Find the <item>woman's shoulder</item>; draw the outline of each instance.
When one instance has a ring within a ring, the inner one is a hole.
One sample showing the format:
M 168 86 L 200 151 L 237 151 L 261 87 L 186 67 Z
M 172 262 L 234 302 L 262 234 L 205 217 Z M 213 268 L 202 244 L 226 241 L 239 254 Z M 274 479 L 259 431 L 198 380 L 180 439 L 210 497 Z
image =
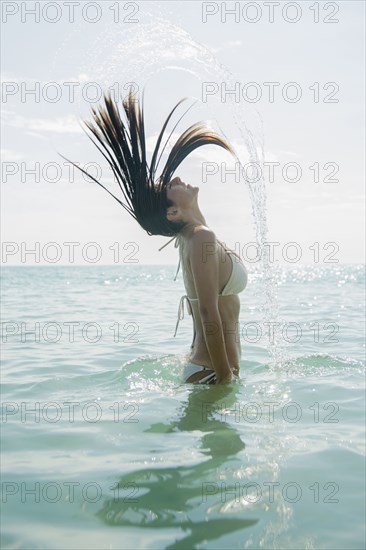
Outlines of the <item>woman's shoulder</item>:
M 219 245 L 214 232 L 211 228 L 201 225 L 203 226 L 196 226 L 187 245 L 187 263 L 194 261 L 199 263 L 203 261 L 206 262 L 216 256 L 219 251 Z
M 218 242 L 217 241 L 216 236 L 213 230 L 207 226 L 201 225 L 194 228 L 187 242 L 187 248 L 189 255 L 196 253 L 201 253 L 203 249 L 209 248 L 213 251 L 216 250 Z
M 194 228 L 191 235 L 190 240 L 192 242 L 198 242 L 208 240 L 213 242 L 217 240 L 215 234 L 213 230 L 207 226 L 203 225 L 199 225 Z

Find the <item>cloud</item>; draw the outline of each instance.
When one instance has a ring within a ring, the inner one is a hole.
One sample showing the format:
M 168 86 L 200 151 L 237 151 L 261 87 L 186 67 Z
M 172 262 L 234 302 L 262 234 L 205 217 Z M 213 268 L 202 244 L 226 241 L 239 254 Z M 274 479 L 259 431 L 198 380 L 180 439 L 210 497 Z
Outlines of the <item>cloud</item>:
M 50 83 L 50 80 L 41 80 L 27 76 L 28 77 L 24 77 L 16 76 L 12 74 L 4 72 L 0 72 L 0 77 L 3 84 L 10 83 L 22 84 L 37 83 L 42 87 Z M 79 73 L 77 76 L 73 75 L 68 77 L 64 77 L 61 79 L 51 81 L 62 86 L 66 83 L 75 82 L 79 83 L 90 82 L 94 82 L 89 75 L 85 73 Z
M 15 151 L 8 149 L 1 149 L 0 153 L 2 161 L 5 162 L 14 162 L 22 159 L 23 157 L 21 154 Z
M 3 111 L 3 120 L 5 124 L 11 127 L 37 132 L 46 133 L 48 132 L 62 134 L 68 134 L 83 133 L 82 129 L 79 125 L 77 119 L 72 115 L 68 115 L 61 117 L 55 117 L 50 119 L 42 118 L 29 118 L 19 115 L 18 115 L 11 111 Z
M 286 156 L 298 156 L 298 153 L 292 151 L 286 150 L 283 150 L 279 151 L 280 154 Z
M 226 49 L 233 48 L 237 48 L 243 45 L 241 40 L 233 40 L 225 43 L 221 46 L 217 48 L 211 48 L 212 53 L 216 53 Z

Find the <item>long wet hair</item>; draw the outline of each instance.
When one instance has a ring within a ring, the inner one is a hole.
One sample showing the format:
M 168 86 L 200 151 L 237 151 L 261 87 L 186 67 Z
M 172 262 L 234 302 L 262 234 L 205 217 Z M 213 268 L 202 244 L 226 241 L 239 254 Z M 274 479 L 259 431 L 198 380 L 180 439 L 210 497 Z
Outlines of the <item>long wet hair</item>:
M 99 181 L 86 171 L 70 161 L 75 166 L 109 193 L 139 224 L 150 235 L 159 235 L 171 237 L 177 235 L 184 226 L 185 222 L 172 222 L 167 219 L 167 208 L 175 204 L 167 198 L 167 185 L 182 162 L 191 152 L 201 146 L 215 144 L 236 155 L 226 140 L 207 128 L 203 122 L 195 123 L 182 133 L 172 148 L 160 176 L 156 177 L 160 160 L 173 131 L 192 105 L 183 114 L 175 125 L 164 145 L 161 147 L 164 133 L 172 116 L 177 109 L 187 98 L 180 100 L 170 112 L 161 129 L 149 165 L 147 164 L 143 99 L 141 105 L 130 89 L 128 96 L 122 103 L 123 108 L 122 115 L 109 91 L 103 95 L 104 103 L 92 108 L 93 121 L 83 121 L 90 133 L 84 129 L 88 136 L 101 153 L 110 166 L 125 200 L 120 199 L 112 193 Z

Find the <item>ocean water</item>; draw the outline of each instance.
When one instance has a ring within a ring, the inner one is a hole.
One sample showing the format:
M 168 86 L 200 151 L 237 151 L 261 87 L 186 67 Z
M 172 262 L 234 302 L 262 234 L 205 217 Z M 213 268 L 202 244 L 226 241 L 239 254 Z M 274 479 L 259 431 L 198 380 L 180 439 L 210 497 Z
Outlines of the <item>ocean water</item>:
M 364 267 L 329 265 L 278 267 L 275 272 L 280 310 L 279 325 L 264 325 L 262 275 L 250 267 L 249 285 L 241 295 L 240 333 L 242 353 L 240 382 L 225 386 L 200 387 L 181 383 L 181 372 L 192 337 L 192 320 L 187 314 L 180 324 L 177 338 L 173 338 L 179 299 L 184 292 L 181 276 L 174 282 L 175 266 L 92 266 L 5 267 L 2 271 L 2 548 L 87 549 L 365 549 L 364 448 Z

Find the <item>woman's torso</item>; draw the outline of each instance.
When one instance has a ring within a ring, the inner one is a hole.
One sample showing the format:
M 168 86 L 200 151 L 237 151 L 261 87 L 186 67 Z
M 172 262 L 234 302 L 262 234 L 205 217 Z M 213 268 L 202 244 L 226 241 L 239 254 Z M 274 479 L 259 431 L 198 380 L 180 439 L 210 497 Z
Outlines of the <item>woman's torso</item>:
M 238 320 L 240 311 L 240 300 L 237 294 L 219 296 L 218 305 L 222 326 L 227 355 L 230 366 L 235 374 L 239 374 L 241 350 L 240 339 L 240 329 Z M 199 312 L 198 300 L 190 300 L 193 318 L 195 335 L 190 352 L 189 361 L 205 366 L 209 368 L 213 368 L 206 344 L 201 318 Z M 224 247 L 223 243 L 216 241 L 219 243 L 217 248 L 219 256 L 219 282 L 217 291 L 219 295 L 227 285 L 233 269 L 233 262 L 241 260 L 235 252 Z M 180 245 L 180 250 L 182 266 L 183 278 L 188 298 L 197 298 L 192 271 L 191 271 L 189 255 L 189 242 L 186 241 Z

